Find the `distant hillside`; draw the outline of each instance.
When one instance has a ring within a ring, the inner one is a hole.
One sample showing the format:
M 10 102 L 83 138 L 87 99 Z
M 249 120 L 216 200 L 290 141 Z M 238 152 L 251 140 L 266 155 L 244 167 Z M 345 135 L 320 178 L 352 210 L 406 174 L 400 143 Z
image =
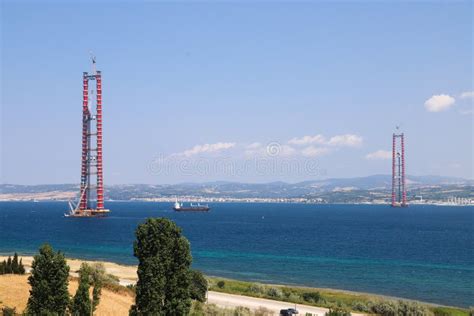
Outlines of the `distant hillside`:
M 328 201 L 335 202 L 366 201 L 388 198 L 391 182 L 391 175 L 375 175 L 365 177 L 316 180 L 296 183 L 275 182 L 258 184 L 252 183 L 225 182 L 189 183 L 166 185 L 135 184 L 131 185 L 114 185 L 106 186 L 106 195 L 107 199 L 120 200 L 162 198 L 178 196 L 196 196 L 212 198 L 302 198 L 323 198 Z M 474 181 L 458 178 L 435 176 L 407 176 L 408 191 L 410 196 L 422 195 L 433 198 L 445 198 L 451 194 L 467 197 L 472 196 L 474 189 Z M 50 192 L 78 192 L 79 188 L 77 184 L 42 185 L 23 185 L 1 184 L 0 193 L 6 198 L 21 194 L 28 197 L 34 198 L 34 194 Z

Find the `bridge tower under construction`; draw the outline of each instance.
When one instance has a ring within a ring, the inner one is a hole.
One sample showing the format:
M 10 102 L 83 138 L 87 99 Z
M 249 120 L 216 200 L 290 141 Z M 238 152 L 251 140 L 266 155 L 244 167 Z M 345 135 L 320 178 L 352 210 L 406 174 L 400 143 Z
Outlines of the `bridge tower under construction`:
M 82 144 L 81 167 L 81 176 L 79 202 L 75 205 L 70 205 L 71 209 L 68 216 L 78 217 L 89 216 L 95 217 L 104 216 L 110 211 L 104 207 L 103 166 L 103 152 L 102 147 L 103 143 L 102 132 L 102 123 L 103 119 L 102 112 L 102 76 L 101 71 L 96 70 L 96 60 L 92 55 L 92 73 L 84 72 L 82 77 L 83 87 L 82 112 Z M 95 101 L 94 98 L 94 85 L 88 84 L 95 81 Z
M 397 129 L 397 133 L 393 133 L 392 138 L 392 184 L 391 207 L 407 207 L 406 181 L 405 170 L 405 150 L 404 133 L 398 133 L 398 126 Z

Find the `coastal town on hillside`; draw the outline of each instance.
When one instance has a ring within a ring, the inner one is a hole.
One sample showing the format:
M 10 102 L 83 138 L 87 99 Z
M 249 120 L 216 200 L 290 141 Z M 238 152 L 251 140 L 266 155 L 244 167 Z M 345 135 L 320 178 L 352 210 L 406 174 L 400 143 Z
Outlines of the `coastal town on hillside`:
M 385 180 L 376 180 L 367 177 L 358 179 L 339 179 L 292 184 L 281 182 L 262 184 L 252 184 L 225 182 L 196 184 L 156 185 L 141 184 L 131 185 L 110 185 L 105 188 L 106 201 L 139 201 L 172 203 L 177 199 L 181 201 L 194 202 L 223 203 L 227 202 L 250 203 L 295 203 L 318 204 L 390 204 L 390 189 Z M 474 185 L 471 180 L 450 179 L 426 180 L 415 182 L 408 188 L 407 196 L 410 205 L 469 206 L 474 204 Z M 68 201 L 77 198 L 77 184 L 24 186 L 3 184 L 0 188 L 0 201 Z

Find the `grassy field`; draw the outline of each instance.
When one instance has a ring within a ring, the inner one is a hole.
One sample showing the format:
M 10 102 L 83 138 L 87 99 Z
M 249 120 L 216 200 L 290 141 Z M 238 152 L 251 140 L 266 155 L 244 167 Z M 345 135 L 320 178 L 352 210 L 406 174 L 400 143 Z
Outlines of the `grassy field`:
M 390 311 L 402 310 L 414 312 L 418 311 L 425 315 L 432 314 L 436 316 L 468 316 L 473 313 L 468 310 L 460 308 L 439 306 L 413 301 L 395 299 L 369 294 L 323 289 L 274 285 L 267 285 L 256 283 L 213 277 L 208 277 L 210 290 L 220 292 L 285 301 L 292 303 L 310 305 L 329 308 L 340 307 L 351 311 L 372 314 L 390 314 Z
M 15 308 L 18 313 L 20 313 L 25 310 L 28 299 L 30 287 L 27 279 L 29 275 L 2 275 L 0 278 L 0 307 L 9 306 L 7 307 Z M 134 296 L 132 292 L 123 287 L 117 286 L 117 288 L 110 288 L 106 286 L 103 290 L 99 306 L 96 312 L 97 315 L 111 316 L 122 315 L 128 315 L 128 311 L 134 300 Z M 77 289 L 78 285 L 76 278 L 71 278 L 70 280 L 68 289 L 71 295 L 73 296 Z

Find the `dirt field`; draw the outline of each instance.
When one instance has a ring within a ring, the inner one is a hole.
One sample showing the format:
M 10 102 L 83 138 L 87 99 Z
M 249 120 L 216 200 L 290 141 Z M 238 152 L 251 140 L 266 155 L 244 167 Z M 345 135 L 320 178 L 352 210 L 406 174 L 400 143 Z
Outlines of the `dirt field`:
M 29 294 L 29 285 L 27 282 L 28 275 L 0 275 L 0 306 L 16 307 L 18 313 L 24 310 L 26 306 Z M 96 312 L 96 315 L 112 316 L 119 315 L 128 315 L 128 311 L 134 300 L 132 296 L 123 293 L 119 294 L 103 289 L 100 303 Z M 78 286 L 76 281 L 70 281 L 69 286 L 69 291 L 73 296 Z

